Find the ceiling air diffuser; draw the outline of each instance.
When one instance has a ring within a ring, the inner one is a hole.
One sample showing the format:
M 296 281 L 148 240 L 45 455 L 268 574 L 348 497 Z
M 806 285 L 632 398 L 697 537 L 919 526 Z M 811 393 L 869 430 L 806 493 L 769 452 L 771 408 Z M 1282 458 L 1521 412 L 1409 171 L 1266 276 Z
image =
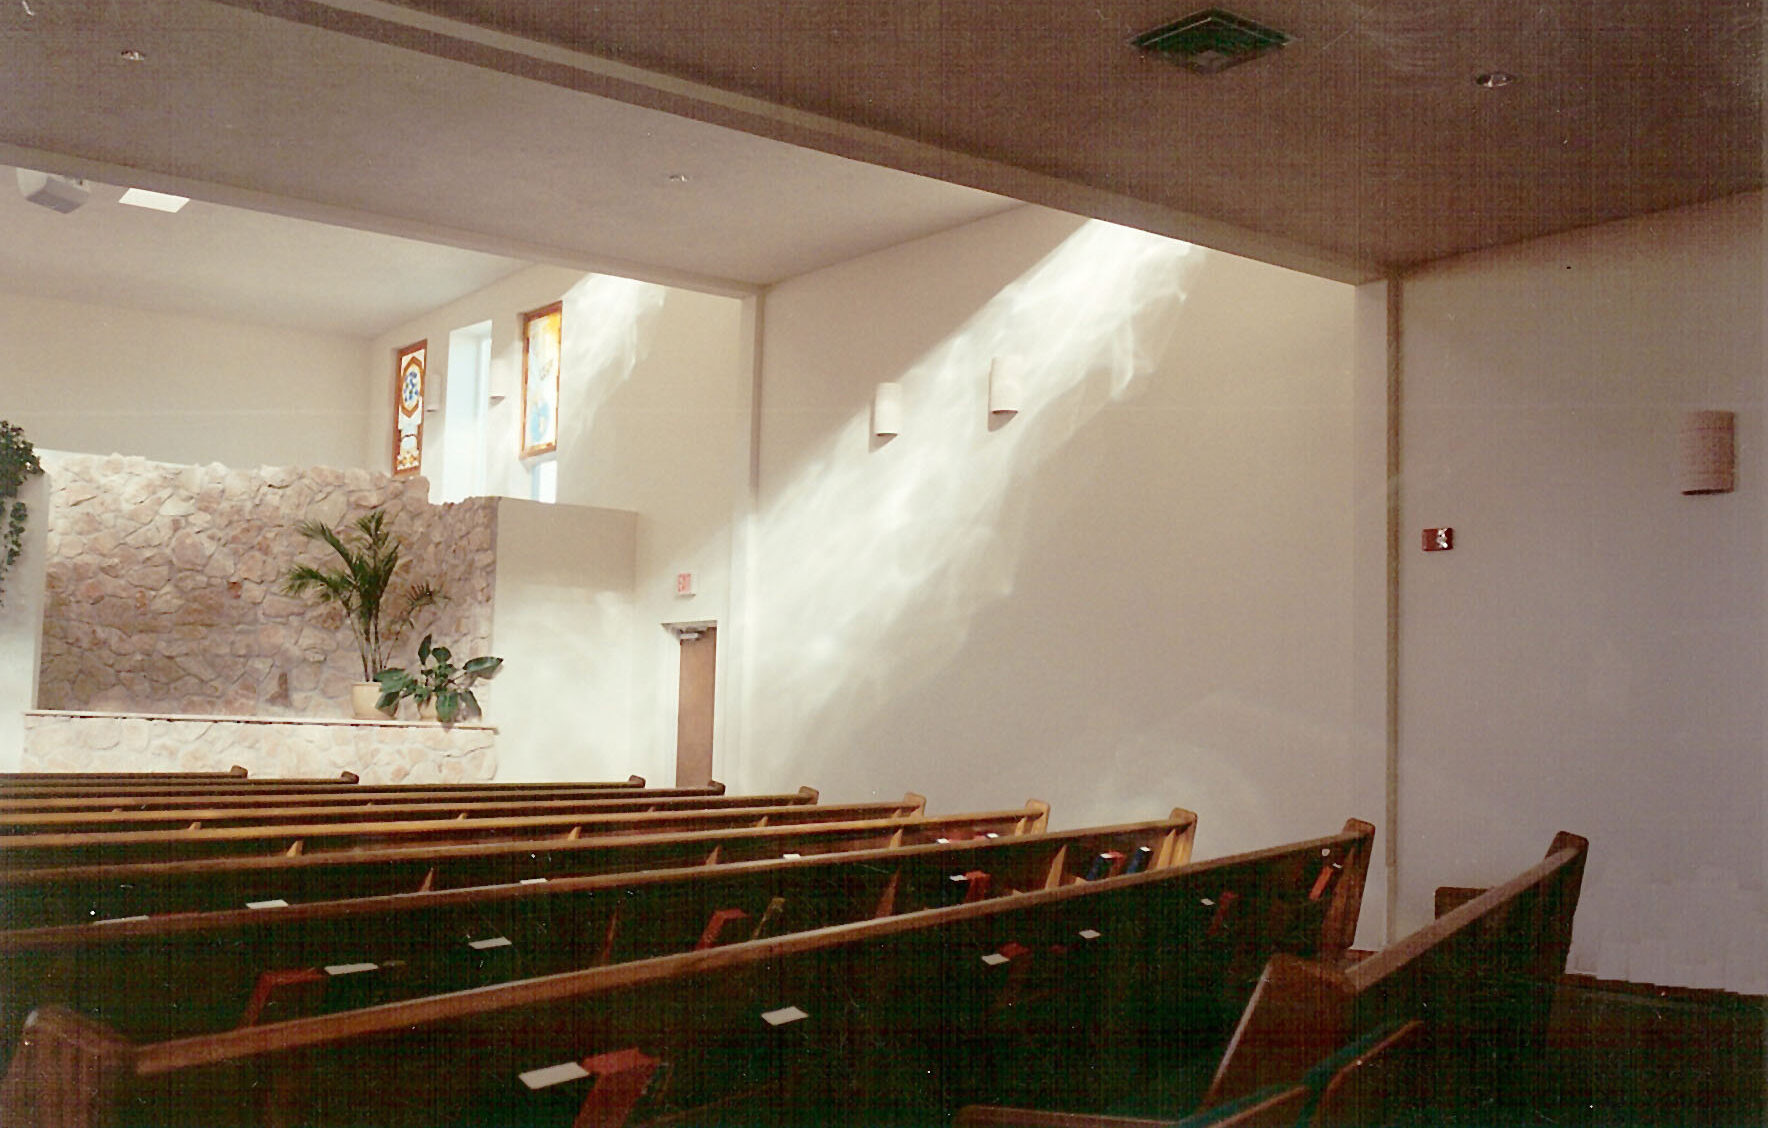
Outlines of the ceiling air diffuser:
M 1186 17 L 1174 23 L 1139 35 L 1131 41 L 1135 47 L 1160 56 L 1198 73 L 1215 74 L 1281 47 L 1289 42 L 1288 35 L 1218 9 L 1208 9 Z

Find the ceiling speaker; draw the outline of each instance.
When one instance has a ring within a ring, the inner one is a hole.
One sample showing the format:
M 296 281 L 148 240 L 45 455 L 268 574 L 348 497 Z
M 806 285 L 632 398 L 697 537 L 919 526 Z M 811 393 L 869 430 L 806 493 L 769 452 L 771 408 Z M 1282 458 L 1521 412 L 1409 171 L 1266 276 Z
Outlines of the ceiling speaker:
M 90 198 L 90 191 L 82 180 L 22 168 L 17 170 L 17 179 L 20 191 L 28 201 L 64 214 L 76 210 Z

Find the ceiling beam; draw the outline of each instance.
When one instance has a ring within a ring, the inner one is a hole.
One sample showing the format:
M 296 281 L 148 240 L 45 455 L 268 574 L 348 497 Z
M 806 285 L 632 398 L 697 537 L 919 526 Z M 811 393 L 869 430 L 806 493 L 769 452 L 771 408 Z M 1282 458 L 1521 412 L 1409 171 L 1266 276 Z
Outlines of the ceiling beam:
M 1347 283 L 1362 283 L 1385 275 L 1380 266 L 1075 181 L 664 74 L 378 0 L 216 0 L 235 7 L 808 148 L 1131 227 Z
M 742 298 L 761 292 L 765 287 L 737 280 L 659 266 L 542 243 L 485 234 L 473 230 L 270 193 L 241 186 L 182 176 L 85 157 L 76 153 L 53 152 L 0 141 L 0 164 L 43 171 L 118 186 L 138 187 L 193 198 L 220 205 L 528 261 L 532 263 L 618 276 L 721 296 Z

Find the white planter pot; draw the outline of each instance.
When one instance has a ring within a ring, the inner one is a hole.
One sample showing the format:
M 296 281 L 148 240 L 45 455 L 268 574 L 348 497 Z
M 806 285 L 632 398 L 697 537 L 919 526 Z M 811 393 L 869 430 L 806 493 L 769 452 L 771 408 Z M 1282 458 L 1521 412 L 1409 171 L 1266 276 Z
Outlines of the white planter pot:
M 353 716 L 358 720 L 392 719 L 397 713 L 397 702 L 383 710 L 376 707 L 381 691 L 380 685 L 375 682 L 359 682 L 351 686 L 351 702 Z

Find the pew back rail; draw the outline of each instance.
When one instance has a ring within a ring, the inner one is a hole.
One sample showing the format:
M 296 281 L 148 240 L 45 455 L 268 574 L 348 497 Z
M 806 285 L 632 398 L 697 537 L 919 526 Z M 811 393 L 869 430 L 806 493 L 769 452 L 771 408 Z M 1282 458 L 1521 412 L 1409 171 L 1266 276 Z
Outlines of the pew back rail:
M 1004 1085 L 1038 1083 L 1053 1050 L 1068 1056 L 1082 1074 L 1108 1086 L 1128 1064 L 1115 1040 L 1095 1037 L 1110 1024 L 1128 1033 L 1172 1022 L 1201 992 L 1238 1010 L 1248 991 L 1226 983 L 1256 957 L 1251 976 L 1273 950 L 1321 954 L 1344 919 L 1331 905 L 1364 879 L 1372 829 L 1354 820 L 1342 834 L 1233 857 L 620 964 L 203 1036 L 141 1045 L 44 1007 L 14 1061 L 6 1092 L 16 1101 L 7 1123 L 47 1124 L 38 1110 L 64 1107 L 72 1077 L 100 1078 L 104 1097 L 90 1115 L 116 1124 L 223 1125 L 273 1123 L 423 1125 L 523 1121 L 524 1080 L 601 1055 L 633 1050 L 667 1064 L 668 1083 L 635 1118 L 662 1122 L 710 1105 L 854 1109 L 901 1100 L 930 1102 L 945 1114 Z M 379 1098 L 370 1118 L 361 1109 L 364 1092 Z M 266 1094 L 293 1103 L 266 1112 Z

